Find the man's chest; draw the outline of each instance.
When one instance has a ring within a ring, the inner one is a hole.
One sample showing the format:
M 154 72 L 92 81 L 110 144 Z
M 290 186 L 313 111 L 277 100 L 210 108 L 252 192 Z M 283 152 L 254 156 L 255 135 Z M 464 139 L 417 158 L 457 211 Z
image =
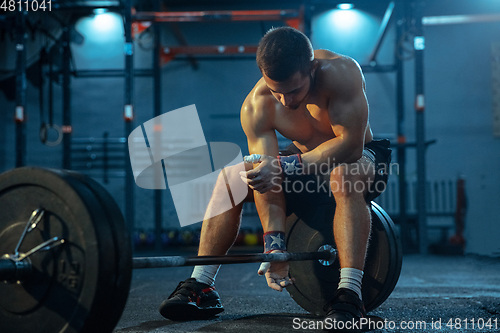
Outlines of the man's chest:
M 290 140 L 298 142 L 302 145 L 310 147 L 318 145 L 325 141 L 335 137 L 327 108 L 318 107 L 316 104 L 307 104 L 305 107 L 294 110 L 282 109 L 277 112 L 275 120 L 275 127 L 277 131 Z

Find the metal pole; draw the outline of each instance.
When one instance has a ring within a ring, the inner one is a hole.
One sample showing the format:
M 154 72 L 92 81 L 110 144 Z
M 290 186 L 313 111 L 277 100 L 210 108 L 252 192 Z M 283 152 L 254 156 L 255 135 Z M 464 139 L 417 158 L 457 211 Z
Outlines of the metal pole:
M 211 11 L 178 11 L 156 12 L 137 12 L 134 16 L 134 21 L 167 22 L 198 22 L 231 21 L 281 21 L 299 17 L 299 12 L 294 9 L 278 9 L 276 10 L 233 10 Z M 311 3 L 311 1 L 307 0 L 306 3 Z
M 133 42 L 131 28 L 132 21 L 131 16 L 132 7 L 131 0 L 124 0 L 124 7 L 123 15 L 124 23 L 125 45 L 124 51 L 125 59 L 125 67 L 124 76 L 125 80 L 124 105 L 125 133 L 125 138 L 127 138 L 133 129 L 133 120 L 134 116 L 133 107 L 133 94 L 134 90 L 133 83 L 134 78 L 133 57 Z M 125 217 L 128 230 L 134 231 L 134 217 L 135 213 L 134 200 L 134 181 L 129 154 L 128 145 L 125 145 L 125 177 Z
M 396 25 L 396 46 L 395 50 L 396 78 L 396 94 L 397 116 L 397 140 L 398 144 L 397 149 L 398 172 L 399 206 L 399 218 L 400 232 L 404 253 L 409 250 L 410 239 L 408 230 L 407 219 L 407 195 L 406 172 L 406 146 L 405 148 L 406 139 L 404 131 L 404 117 L 405 113 L 404 102 L 404 62 L 399 48 L 402 48 L 401 39 L 403 37 L 406 24 L 405 23 L 403 15 L 400 15 L 399 19 Z
M 312 7 L 311 0 L 306 0 L 308 1 L 304 1 L 303 8 L 303 33 L 309 38 L 313 37 L 312 36 Z
M 63 128 L 62 126 L 63 137 L 62 141 L 63 145 L 63 161 L 62 165 L 63 169 L 71 169 L 71 136 L 72 132 L 71 117 L 71 70 L 70 66 L 71 62 L 70 37 L 70 30 L 68 26 L 63 26 L 63 39 L 62 43 L 63 47 L 62 62 L 62 72 L 63 102 Z
M 52 126 L 54 122 L 53 118 L 54 104 L 53 99 L 54 101 L 54 95 L 53 91 L 54 79 L 53 74 L 54 76 L 53 65 L 53 61 L 52 56 L 48 56 L 49 62 L 49 94 L 48 107 L 49 125 L 51 125 Z
M 26 105 L 26 89 L 27 85 L 26 78 L 26 40 L 27 36 L 26 31 L 26 11 L 19 11 L 16 15 L 16 105 L 15 112 L 16 134 L 16 167 L 20 167 L 26 165 L 26 125 L 25 121 Z
M 103 182 L 106 184 L 110 183 L 109 182 L 109 177 L 108 173 L 109 165 L 108 146 L 109 132 L 105 131 L 103 135 L 103 143 L 102 141 L 103 149 Z
M 418 179 L 417 188 L 418 232 L 419 238 L 419 252 L 423 254 L 427 253 L 427 232 L 426 209 L 426 162 L 425 155 L 426 151 L 425 138 L 425 121 L 424 114 L 425 106 L 424 83 L 424 58 L 425 40 L 423 32 L 422 17 L 422 9 L 423 5 L 422 1 L 416 1 L 412 4 L 414 5 L 415 35 L 414 39 L 415 59 L 415 100 L 416 122 L 417 160 L 417 175 Z
M 153 69 L 154 75 L 153 79 L 154 83 L 154 118 L 160 115 L 162 110 L 161 95 L 162 86 L 160 62 L 161 24 L 157 22 L 154 26 L 154 40 L 153 63 Z M 162 232 L 163 210 L 163 190 L 157 189 L 153 191 L 155 196 L 154 202 L 155 222 L 155 242 L 154 246 L 156 250 L 161 250 L 162 246 L 161 236 Z M 155 132 L 156 147 L 160 147 L 160 142 L 161 132 Z M 157 10 L 160 10 L 160 4 L 157 2 Z M 163 177 L 163 174 L 156 176 Z
M 369 63 L 375 62 L 376 64 L 376 58 L 379 50 L 381 46 L 388 29 L 389 23 L 391 20 L 395 4 L 393 0 L 392 2 L 390 2 L 384 16 L 378 35 L 377 41 L 373 51 L 372 52 L 369 58 Z
M 268 253 L 246 254 L 239 255 L 211 256 L 185 257 L 181 256 L 151 257 L 143 257 L 133 258 L 133 269 L 150 268 L 170 267 L 219 264 L 235 264 L 242 263 L 265 262 L 303 261 L 306 260 L 318 260 L 333 261 L 336 257 L 336 251 L 331 252 L 327 251 L 317 251 L 319 252 L 291 253 Z
M 422 24 L 427 26 L 428 25 L 439 25 L 462 24 L 478 23 L 491 22 L 496 22 L 500 21 L 500 14 L 481 14 L 477 15 L 457 15 L 435 16 L 422 17 Z

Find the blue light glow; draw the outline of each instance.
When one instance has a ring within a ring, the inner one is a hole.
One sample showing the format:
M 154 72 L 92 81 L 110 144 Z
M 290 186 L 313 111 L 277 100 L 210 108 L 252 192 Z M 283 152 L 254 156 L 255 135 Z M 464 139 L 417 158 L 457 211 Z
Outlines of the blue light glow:
M 107 9 L 103 8 L 97 8 L 93 10 L 94 14 L 98 15 L 103 14 L 107 12 Z
M 349 10 L 354 8 L 354 5 L 350 3 L 342 3 L 337 5 L 337 8 L 341 10 Z
M 329 49 L 335 52 L 348 55 L 356 59 L 360 62 L 364 62 L 367 58 L 376 42 L 377 38 L 377 34 L 380 27 L 380 18 L 375 17 L 365 12 L 355 9 L 348 10 L 332 9 L 319 14 L 313 17 L 313 28 L 312 41 L 315 49 Z
M 124 58 L 123 54 L 124 46 L 124 37 L 123 18 L 117 13 L 106 11 L 99 11 L 93 15 L 81 18 L 75 23 L 75 28 L 80 34 L 84 36 L 84 42 L 80 45 L 72 44 L 72 48 L 73 54 L 77 68 L 90 69 L 113 68 L 123 68 L 124 64 Z
M 101 33 L 113 33 L 119 31 L 121 25 L 121 21 L 117 15 L 112 13 L 103 13 L 95 16 L 92 25 L 96 32 Z
M 362 25 L 364 24 L 363 20 L 364 20 L 363 14 L 356 10 L 351 10 L 347 11 L 343 10 L 334 10 L 329 13 L 328 18 L 330 22 L 330 26 L 334 28 L 338 32 L 347 32 L 352 33 L 359 30 L 363 29 Z
M 108 42 L 117 39 L 121 39 L 123 31 L 123 21 L 120 15 L 116 13 L 98 10 L 96 8 L 94 17 L 86 17 L 79 20 L 76 25 L 77 30 L 84 35 L 86 39 L 104 42 Z

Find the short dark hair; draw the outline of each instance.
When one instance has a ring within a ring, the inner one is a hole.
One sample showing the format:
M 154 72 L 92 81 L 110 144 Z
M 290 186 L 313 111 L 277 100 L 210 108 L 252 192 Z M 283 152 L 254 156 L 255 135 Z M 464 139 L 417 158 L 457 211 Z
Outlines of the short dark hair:
M 286 81 L 299 70 L 303 75 L 307 75 L 311 67 L 314 58 L 313 49 L 310 40 L 302 32 L 290 27 L 280 27 L 269 30 L 261 39 L 258 46 L 256 58 L 257 64 L 262 73 L 274 81 Z

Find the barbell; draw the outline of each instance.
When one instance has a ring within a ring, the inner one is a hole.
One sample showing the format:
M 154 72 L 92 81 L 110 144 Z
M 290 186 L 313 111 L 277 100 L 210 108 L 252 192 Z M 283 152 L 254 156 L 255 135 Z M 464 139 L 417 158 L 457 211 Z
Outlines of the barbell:
M 0 318 L 0 332 L 111 332 L 120 318 L 127 301 L 133 269 L 142 268 L 259 262 L 290 261 L 289 275 L 296 281 L 287 290 L 295 301 L 306 310 L 317 315 L 324 315 L 323 305 L 333 296 L 339 280 L 338 265 L 331 224 L 334 212 L 334 201 L 315 201 L 314 209 L 307 203 L 286 219 L 286 238 L 288 253 L 250 254 L 219 256 L 186 257 L 178 256 L 133 258 L 130 236 L 119 207 L 109 193 L 98 183 L 89 177 L 72 171 L 27 167 L 22 167 L 0 174 L 0 274 Z M 400 274 L 402 258 L 401 246 L 391 218 L 376 204 L 372 202 L 372 231 L 366 261 L 362 292 L 367 311 L 372 310 L 384 302 L 395 287 Z

